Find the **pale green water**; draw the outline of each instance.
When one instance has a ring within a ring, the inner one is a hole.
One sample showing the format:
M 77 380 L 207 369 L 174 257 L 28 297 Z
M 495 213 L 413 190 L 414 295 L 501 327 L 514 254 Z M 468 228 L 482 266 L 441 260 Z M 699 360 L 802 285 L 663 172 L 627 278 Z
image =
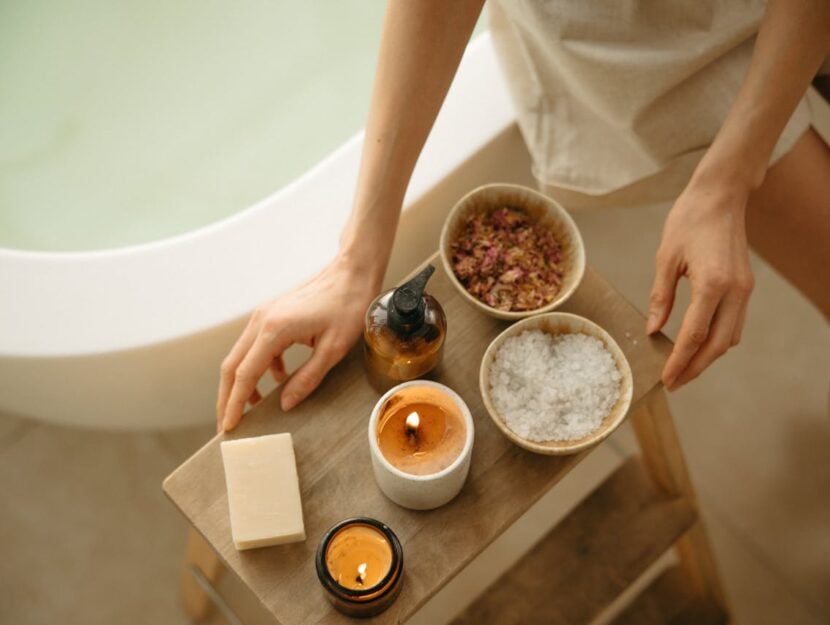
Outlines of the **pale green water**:
M 0 247 L 43 250 L 73 250 L 110 248 L 158 239 L 198 227 L 243 209 L 298 176 L 364 125 L 384 3 L 364 0 L 332 0 L 316 2 L 155 0 L 124 2 L 35 0 L 5 1 L 0 2 Z

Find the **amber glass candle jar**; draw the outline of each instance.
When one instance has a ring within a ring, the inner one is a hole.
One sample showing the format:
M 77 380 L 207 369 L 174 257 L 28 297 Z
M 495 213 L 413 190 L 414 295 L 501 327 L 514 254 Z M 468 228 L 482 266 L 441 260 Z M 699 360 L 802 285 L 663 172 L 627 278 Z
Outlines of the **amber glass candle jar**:
M 369 617 L 381 613 L 392 604 L 400 592 L 403 579 L 403 551 L 397 536 L 384 524 L 377 520 L 364 517 L 343 520 L 326 532 L 318 548 L 315 561 L 317 574 L 328 599 L 339 612 L 354 617 Z

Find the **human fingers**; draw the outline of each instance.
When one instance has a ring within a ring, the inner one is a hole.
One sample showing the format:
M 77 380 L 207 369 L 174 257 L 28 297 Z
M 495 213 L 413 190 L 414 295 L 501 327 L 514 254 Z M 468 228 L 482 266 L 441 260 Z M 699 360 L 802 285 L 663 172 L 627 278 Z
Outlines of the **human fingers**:
M 262 395 L 255 386 L 254 389 L 250 397 L 248 398 L 247 403 L 253 406 L 257 404 L 262 400 Z
M 646 327 L 647 334 L 652 334 L 660 330 L 665 324 L 669 317 L 673 306 L 677 282 L 679 275 L 678 267 L 675 260 L 660 250 L 658 250 L 655 264 L 656 272 L 650 295 L 648 317 Z
M 220 369 L 220 380 L 216 407 L 217 431 L 221 431 L 227 403 L 233 384 L 235 373 L 239 364 L 252 345 L 257 335 L 259 327 L 259 315 L 256 311 L 251 316 L 243 332 L 221 364 Z
M 738 294 L 729 294 L 721 301 L 713 317 L 708 337 L 705 342 L 692 358 L 684 370 L 680 373 L 669 387 L 669 390 L 675 390 L 695 378 L 713 362 L 725 353 L 732 346 L 734 333 L 743 307 L 743 301 Z
M 264 325 L 258 334 L 256 340 L 235 370 L 233 383 L 225 409 L 222 426 L 225 431 L 232 430 L 239 422 L 244 411 L 247 400 L 252 396 L 257 383 L 276 357 L 280 355 L 293 342 L 290 332 L 290 324 L 272 330 L 273 323 Z
M 692 293 L 692 300 L 684 316 L 675 346 L 663 370 L 661 378 L 664 385 L 670 389 L 679 375 L 706 341 L 709 335 L 712 319 L 723 295 L 724 287 L 719 279 L 709 279 L 696 286 L 693 282 Z
M 336 340 L 324 336 L 317 344 L 308 360 L 295 372 L 285 384 L 281 394 L 281 406 L 284 411 L 290 410 L 306 398 L 321 382 L 330 369 L 343 357 L 348 350 L 348 346 Z
M 288 376 L 285 367 L 282 355 L 274 358 L 270 366 L 271 373 L 274 380 L 277 384 L 282 384 Z
M 748 311 L 749 303 L 751 295 L 754 289 L 754 277 L 749 269 L 743 278 L 736 286 L 736 288 L 743 299 L 742 305 L 735 328 L 733 332 L 732 343 L 732 347 L 740 343 Z

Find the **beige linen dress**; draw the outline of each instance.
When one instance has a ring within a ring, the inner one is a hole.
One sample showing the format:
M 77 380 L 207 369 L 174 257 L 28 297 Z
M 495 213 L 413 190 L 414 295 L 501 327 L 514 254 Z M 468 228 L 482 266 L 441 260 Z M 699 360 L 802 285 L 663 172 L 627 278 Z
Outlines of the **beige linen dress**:
M 721 126 L 748 68 L 766 2 L 755 0 L 489 0 L 491 34 L 509 84 L 521 131 L 533 159 L 533 172 L 541 187 L 569 207 L 616 205 L 673 199 L 681 192 L 693 170 Z M 778 141 L 771 162 L 785 154 L 811 123 L 810 105 L 802 99 Z

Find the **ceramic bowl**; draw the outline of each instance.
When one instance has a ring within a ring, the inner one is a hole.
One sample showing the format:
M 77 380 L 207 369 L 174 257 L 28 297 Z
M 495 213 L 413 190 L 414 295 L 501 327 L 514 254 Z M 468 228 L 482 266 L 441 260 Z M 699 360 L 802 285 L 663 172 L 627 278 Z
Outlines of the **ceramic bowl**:
M 595 445 L 609 436 L 622 422 L 632 402 L 633 380 L 629 364 L 621 349 L 609 334 L 596 324 L 580 316 L 567 313 L 555 312 L 524 319 L 510 326 L 500 334 L 491 342 L 484 355 L 481 363 L 479 381 L 483 402 L 492 420 L 505 436 L 519 446 L 537 453 L 551 455 L 565 455 L 577 453 Z M 508 428 L 491 401 L 490 382 L 490 369 L 496 354 L 506 339 L 527 330 L 538 330 L 555 335 L 573 333 L 582 333 L 595 337 L 601 341 L 612 356 L 621 375 L 619 398 L 596 430 L 581 438 L 570 440 L 533 441 L 523 438 Z
M 440 253 L 445 270 L 454 286 L 468 302 L 486 314 L 500 319 L 515 320 L 554 310 L 568 299 L 577 288 L 585 272 L 585 249 L 579 230 L 570 215 L 560 205 L 550 198 L 526 187 L 509 184 L 490 184 L 473 190 L 461 199 L 451 210 L 444 224 L 440 239 Z M 472 214 L 498 208 L 504 206 L 523 209 L 529 216 L 550 228 L 562 247 L 564 274 L 560 290 L 551 302 L 536 309 L 525 311 L 505 311 L 491 307 L 469 293 L 455 275 L 452 268 L 451 246 L 462 230 L 466 221 Z

